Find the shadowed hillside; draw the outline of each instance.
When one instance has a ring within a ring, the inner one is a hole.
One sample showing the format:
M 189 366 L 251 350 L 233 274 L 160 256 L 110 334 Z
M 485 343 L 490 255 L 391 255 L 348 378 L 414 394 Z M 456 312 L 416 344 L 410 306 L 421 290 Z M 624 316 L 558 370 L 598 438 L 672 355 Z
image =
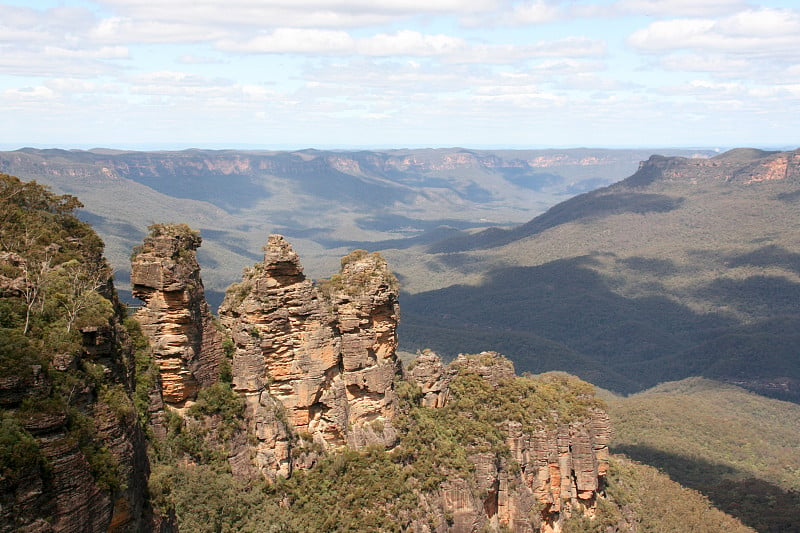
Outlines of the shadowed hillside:
M 511 230 L 492 229 L 435 243 L 410 262 L 406 254 L 387 251 L 412 293 L 404 298 L 403 338 L 408 351 L 430 344 L 450 356 L 478 348 L 490 339 L 524 370 L 564 369 L 622 393 L 641 390 L 661 382 L 697 375 L 733 382 L 755 391 L 793 401 L 800 399 L 800 363 L 797 354 L 800 307 L 798 209 L 797 194 L 800 189 L 800 154 L 739 150 L 706 160 L 652 156 L 633 176 L 619 183 L 567 200 L 527 223 Z M 437 338 L 436 331 L 458 331 Z
M 799 531 L 798 512 L 800 505 L 800 405 L 768 399 L 737 387 L 699 378 L 692 378 L 678 382 L 671 382 L 626 398 L 609 396 L 606 400 L 615 430 L 614 450 L 637 460 L 657 467 L 683 485 L 697 490 L 708 496 L 714 505 L 759 531 L 768 532 Z

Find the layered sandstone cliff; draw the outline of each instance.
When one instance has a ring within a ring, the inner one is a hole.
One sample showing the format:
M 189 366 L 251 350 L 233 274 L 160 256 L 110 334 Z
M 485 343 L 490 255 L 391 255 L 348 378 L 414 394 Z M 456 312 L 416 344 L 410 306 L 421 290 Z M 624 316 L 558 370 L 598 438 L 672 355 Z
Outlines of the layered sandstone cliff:
M 342 261 L 342 271 L 319 287 L 306 278 L 296 253 L 280 235 L 271 235 L 264 249 L 264 261 L 245 271 L 242 282 L 230 288 L 220 309 L 220 320 L 231 334 L 235 347 L 233 358 L 233 386 L 247 401 L 246 415 L 251 432 L 257 439 L 255 454 L 257 467 L 267 476 L 289 475 L 293 467 L 293 448 L 297 446 L 297 437 L 329 449 L 349 444 L 357 447 L 369 443 L 394 444 L 395 434 L 391 421 L 396 402 L 392 383 L 399 366 L 395 355 L 398 312 L 396 281 L 381 256 L 356 251 Z
M 467 406 L 473 401 L 490 403 L 500 417 L 489 415 L 500 431 L 500 441 L 491 447 L 479 439 L 469 448 L 468 460 L 473 464 L 472 476 L 453 476 L 444 482 L 428 505 L 451 518 L 446 531 L 465 532 L 505 528 L 515 532 L 561 532 L 564 519 L 576 513 L 592 516 L 608 470 L 608 446 L 611 434 L 607 414 L 588 397 L 582 399 L 584 384 L 564 376 L 545 377 L 524 386 L 510 386 L 516 379 L 511 362 L 491 351 L 473 356 L 461 356 L 446 367 L 433 352 L 423 352 L 410 366 L 406 376 L 421 388 L 420 404 L 432 408 L 452 408 L 451 400 Z M 546 415 L 539 420 L 533 412 L 512 416 L 513 404 L 527 405 L 526 387 L 538 387 L 539 393 L 553 403 L 545 407 Z M 493 398 L 475 394 L 474 398 L 464 398 L 463 379 L 476 375 L 490 386 L 479 390 L 494 390 L 499 396 L 520 390 L 520 397 Z M 455 424 L 458 416 L 481 420 L 481 406 L 475 406 L 476 412 L 462 412 L 457 405 L 452 413 Z M 558 403 L 589 401 L 565 411 L 555 400 L 558 394 L 563 394 Z M 461 392 L 450 390 L 454 381 Z
M 131 400 L 127 395 L 127 376 L 122 364 L 125 354 L 119 349 L 123 340 L 117 327 L 109 326 L 84 332 L 84 347 L 79 353 L 75 353 L 69 366 L 59 370 L 52 368 L 48 371 L 38 366 L 20 368 L 15 379 L 0 379 L 0 406 L 6 415 L 16 413 L 14 424 L 10 416 L 4 416 L 4 438 L 13 440 L 21 429 L 35 440 L 17 444 L 12 465 L 5 464 L 0 471 L 0 531 L 59 532 L 108 531 L 152 531 L 154 520 L 147 496 L 147 477 L 149 470 L 144 435 L 136 421 Z M 66 380 L 72 384 L 69 410 L 57 403 L 53 388 Z M 95 365 L 105 377 L 102 385 L 91 383 L 78 369 Z
M 48 188 L 0 173 L 0 233 L 3 237 L 0 247 L 0 439 L 0 532 L 37 532 L 152 531 L 154 523 L 146 485 L 149 468 L 144 434 L 138 423 L 133 400 L 134 370 L 133 350 L 103 254 L 103 244 L 90 227 L 71 215 L 82 204 L 69 195 L 54 195 Z
M 134 252 L 131 262 L 131 279 L 133 295 L 145 303 L 134 315 L 150 341 L 161 376 L 163 400 L 169 404 L 180 405 L 196 396 L 199 387 L 210 385 L 216 381 L 223 356 L 221 336 L 213 324 L 211 314 L 206 299 L 195 252 L 201 243 L 200 235 L 184 225 L 159 225 L 150 226 L 151 232 Z

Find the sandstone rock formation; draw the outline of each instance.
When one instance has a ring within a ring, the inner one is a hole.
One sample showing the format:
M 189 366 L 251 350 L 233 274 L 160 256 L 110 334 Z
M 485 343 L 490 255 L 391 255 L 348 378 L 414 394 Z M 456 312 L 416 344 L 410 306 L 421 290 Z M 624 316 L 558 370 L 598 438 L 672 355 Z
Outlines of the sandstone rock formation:
M 151 232 L 134 252 L 131 262 L 131 279 L 133 295 L 146 303 L 135 314 L 150 342 L 160 369 L 164 401 L 169 404 L 180 405 L 196 396 L 198 388 L 214 383 L 217 379 L 223 354 L 220 334 L 214 326 L 205 296 L 195 252 L 201 243 L 200 235 L 183 224 L 175 225 L 157 225 L 150 226 Z
M 75 355 L 72 367 L 59 370 L 51 367 L 49 373 L 37 365 L 19 369 L 15 378 L 0 379 L 0 407 L 5 415 L 15 412 L 21 428 L 33 437 L 36 442 L 17 449 L 16 465 L 4 465 L 0 477 L 0 532 L 25 531 L 37 532 L 126 531 L 151 531 L 153 524 L 152 510 L 146 496 L 149 467 L 143 433 L 136 422 L 132 404 L 124 391 L 126 378 L 117 330 L 113 327 L 94 328 L 84 339 L 83 351 Z M 74 383 L 72 401 L 75 411 L 68 413 L 47 398 L 52 396 L 53 376 L 58 371 Z M 106 376 L 105 391 L 119 391 L 119 395 L 99 394 L 93 385 L 82 380 L 73 367 L 96 364 Z M 19 431 L 11 422 L 12 418 L 4 416 L 3 431 Z M 48 409 L 26 407 L 26 402 L 37 402 Z M 39 463 L 32 460 L 34 452 L 39 458 Z
M 478 447 L 469 456 L 469 461 L 475 466 L 472 479 L 456 478 L 448 479 L 440 488 L 437 501 L 430 504 L 434 508 L 438 505 L 446 516 L 451 516 L 452 524 L 447 531 L 458 532 L 505 528 L 515 532 L 532 532 L 555 533 L 560 532 L 564 518 L 580 512 L 591 517 L 597 499 L 601 494 L 608 467 L 610 428 L 607 413 L 593 406 L 580 418 L 550 425 L 544 423 L 534 431 L 517 421 L 507 420 L 500 425 L 508 455 L 487 451 Z M 443 408 L 448 404 L 450 383 L 461 373 L 471 372 L 486 380 L 495 390 L 502 382 L 515 379 L 512 362 L 493 352 L 486 352 L 473 356 L 460 356 L 448 366 L 443 366 L 437 355 L 426 350 L 411 365 L 407 375 L 422 391 L 422 406 Z
M 246 398 L 249 428 L 258 440 L 255 453 L 257 465 L 267 477 L 290 474 L 292 467 L 292 450 L 298 441 L 313 442 L 328 449 L 350 444 L 357 447 L 369 443 L 394 444 L 395 434 L 391 421 L 396 402 L 392 383 L 399 367 L 395 354 L 398 313 L 396 281 L 381 256 L 358 251 L 343 259 L 341 272 L 319 286 L 306 279 L 297 255 L 281 235 L 271 235 L 264 249 L 264 261 L 245 271 L 242 282 L 228 289 L 219 317 L 234 341 L 233 372 L 234 389 Z
M 448 376 L 445 372 L 445 368 L 439 356 L 430 350 L 422 350 L 406 371 L 406 378 L 419 386 L 423 395 L 421 401 L 421 405 L 425 407 L 435 408 L 444 406 L 446 398 Z

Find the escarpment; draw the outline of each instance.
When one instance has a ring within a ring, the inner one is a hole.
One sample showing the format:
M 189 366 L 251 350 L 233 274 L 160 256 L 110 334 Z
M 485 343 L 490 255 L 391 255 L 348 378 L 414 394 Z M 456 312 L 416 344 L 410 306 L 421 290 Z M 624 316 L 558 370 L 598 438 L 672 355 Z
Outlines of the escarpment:
M 423 351 L 404 373 L 395 354 L 399 314 L 397 282 L 381 256 L 358 250 L 343 258 L 340 273 L 315 283 L 305 277 L 297 254 L 283 237 L 271 234 L 264 248 L 264 260 L 245 270 L 242 282 L 231 286 L 220 309 L 220 321 L 230 338 L 232 392 L 244 401 L 240 429 L 233 431 L 225 449 L 232 474 L 248 480 L 255 474 L 270 480 L 296 476 L 295 470 L 312 468 L 327 455 L 378 444 L 389 460 L 403 466 L 408 509 L 396 508 L 396 521 L 406 531 L 477 531 L 558 532 L 571 516 L 591 516 L 601 495 L 608 466 L 609 421 L 588 384 L 568 375 L 516 376 L 511 362 L 494 352 L 460 357 L 446 366 L 434 352 Z M 284 495 L 288 516 L 292 516 L 294 496 Z M 206 423 L 186 420 L 188 428 Z
M 131 260 L 131 278 L 133 295 L 145 303 L 134 315 L 150 341 L 161 376 L 163 400 L 169 404 L 178 405 L 195 397 L 199 388 L 213 384 L 218 378 L 219 366 L 223 356 L 220 336 L 212 321 L 212 317 L 206 299 L 195 252 L 202 242 L 199 234 L 183 224 L 158 224 L 150 227 L 150 233 L 144 240 L 143 244 L 135 250 Z
M 235 346 L 232 367 L 234 389 L 246 398 L 248 423 L 257 440 L 256 461 L 265 476 L 288 475 L 292 468 L 292 433 L 330 449 L 348 444 L 357 447 L 372 443 L 392 446 L 396 437 L 391 421 L 395 408 L 394 379 L 398 366 L 395 350 L 398 313 L 396 281 L 381 257 L 358 251 L 345 258 L 341 272 L 319 286 L 306 279 L 297 255 L 283 237 L 272 234 L 264 248 L 264 261 L 246 270 L 242 282 L 229 288 L 220 310 L 221 322 L 231 334 Z
M 115 532 L 152 531 L 155 526 L 147 490 L 149 467 L 144 433 L 138 423 L 133 399 L 134 379 L 133 351 L 124 321 L 124 308 L 119 304 L 103 254 L 103 244 L 90 227 L 73 216 L 72 211 L 82 206 L 75 197 L 54 195 L 45 187 L 0 173 L 0 267 L 4 273 L 0 278 L 0 532 Z
M 462 355 L 445 367 L 433 352 L 423 352 L 410 366 L 407 377 L 419 387 L 419 405 L 441 412 L 449 423 L 466 425 L 464 444 L 468 463 L 466 471 L 448 475 L 428 505 L 453 518 L 449 531 L 465 532 L 503 528 L 517 532 L 559 532 L 565 520 L 575 515 L 592 517 L 608 470 L 610 431 L 608 417 L 586 383 L 566 375 L 551 374 L 535 377 L 515 377 L 512 363 L 492 351 L 470 356 Z

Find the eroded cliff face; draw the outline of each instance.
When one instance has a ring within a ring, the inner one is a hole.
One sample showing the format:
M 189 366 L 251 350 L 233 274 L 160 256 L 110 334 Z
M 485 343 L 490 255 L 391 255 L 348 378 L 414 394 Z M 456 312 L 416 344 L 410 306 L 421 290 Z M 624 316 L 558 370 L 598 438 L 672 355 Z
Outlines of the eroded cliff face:
M 800 150 L 781 152 L 769 152 L 753 149 L 734 149 L 709 159 L 674 157 L 652 156 L 646 161 L 641 162 L 638 171 L 622 183 L 629 185 L 642 186 L 651 184 L 656 181 L 667 182 L 687 182 L 695 185 L 707 183 L 725 182 L 747 186 L 765 182 L 785 180 L 796 183 L 800 176 Z
M 609 443 L 611 434 L 607 413 L 591 404 L 580 417 L 560 421 L 556 415 L 551 421 L 533 424 L 510 419 L 497 423 L 502 437 L 501 452 L 490 450 L 486 443 L 474 445 L 467 457 L 474 467 L 472 476 L 457 476 L 443 482 L 433 499 L 427 498 L 429 508 L 438 510 L 451 521 L 442 531 L 465 532 L 505 528 L 515 532 L 531 532 L 556 533 L 561 531 L 564 519 L 577 513 L 592 517 L 608 470 Z M 472 356 L 461 356 L 446 367 L 433 352 L 425 351 L 413 362 L 405 375 L 421 389 L 420 405 L 432 408 L 446 408 L 452 398 L 451 383 L 469 374 L 478 376 L 501 394 L 506 394 L 507 386 L 515 377 L 512 363 L 492 351 Z M 520 399 L 511 397 L 492 403 L 515 402 Z M 553 395 L 543 389 L 549 387 L 546 381 L 541 386 L 543 395 Z M 487 401 L 478 396 L 475 401 Z
M 0 380 L 0 408 L 7 412 L 16 412 L 20 425 L 36 441 L 16 449 L 18 466 L 15 470 L 13 465 L 3 465 L 0 486 L 0 531 L 59 532 L 110 531 L 151 531 L 153 527 L 152 511 L 146 498 L 149 468 L 143 433 L 136 422 L 132 403 L 126 392 L 125 373 L 120 364 L 125 356 L 119 349 L 119 331 L 112 326 L 84 333 L 84 350 L 74 355 L 71 366 L 58 370 L 51 369 L 49 375 L 41 367 L 21 368 L 16 380 Z M 35 400 L 52 396 L 53 380 L 72 382 L 71 412 L 67 412 L 53 400 L 40 404 L 50 409 L 29 408 Z M 88 365 L 97 365 L 106 376 L 104 384 L 99 386 L 84 379 L 75 369 Z M 11 433 L 19 430 L 8 424 L 4 419 L 3 431 Z M 35 449 L 39 463 L 29 460 Z
M 146 495 L 149 466 L 143 432 L 137 422 L 131 397 L 131 377 L 127 369 L 132 366 L 124 332 L 117 322 L 118 317 L 112 316 L 109 323 L 101 327 L 82 328 L 83 345 L 79 350 L 64 354 L 47 368 L 39 364 L 18 366 L 14 374 L 0 378 L 0 408 L 3 412 L 3 437 L 15 443 L 10 455 L 2 458 L 11 462 L 0 467 L 0 531 L 72 532 L 93 531 L 152 531 L 154 518 Z M 22 431 L 31 436 L 30 440 L 24 439 Z
M 138 423 L 134 402 L 134 354 L 124 317 L 111 280 L 111 271 L 103 256 L 103 244 L 91 228 L 73 216 L 73 210 L 83 206 L 74 196 L 53 194 L 48 188 L 0 173 L 0 233 L 3 237 L 0 246 L 0 445 L 0 532 L 38 532 L 151 531 L 155 524 L 147 490 L 148 463 L 144 434 Z
M 131 262 L 132 294 L 146 304 L 134 314 L 150 341 L 160 371 L 163 399 L 167 404 L 180 405 L 195 397 L 199 388 L 216 382 L 223 356 L 221 336 L 213 324 L 211 314 L 206 300 L 195 253 L 201 242 L 201 236 L 184 225 L 153 225 L 142 246 L 135 250 Z
M 242 283 L 230 287 L 220 310 L 220 320 L 231 334 L 235 347 L 232 364 L 234 389 L 247 400 L 246 416 L 251 432 L 256 438 L 255 462 L 264 475 L 271 478 L 277 475 L 289 476 L 293 467 L 307 464 L 303 450 L 313 443 L 325 449 L 334 449 L 348 444 L 357 447 L 371 442 L 391 446 L 396 437 L 391 421 L 396 404 L 393 381 L 399 367 L 395 354 L 398 313 L 396 281 L 381 257 L 363 252 L 355 252 L 343 260 L 342 271 L 319 287 L 306 278 L 297 255 L 281 235 L 271 235 L 264 249 L 264 260 L 245 272 Z

